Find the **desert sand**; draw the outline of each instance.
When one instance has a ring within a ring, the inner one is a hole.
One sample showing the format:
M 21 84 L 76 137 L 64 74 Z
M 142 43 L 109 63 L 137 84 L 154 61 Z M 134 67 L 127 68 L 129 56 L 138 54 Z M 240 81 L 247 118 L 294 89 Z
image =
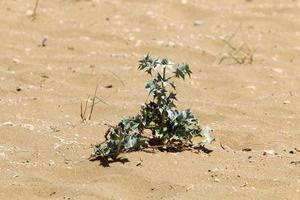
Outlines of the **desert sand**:
M 154 199 L 229 199 L 300 199 L 300 1 L 294 0 L 119 0 L 40 0 L 34 21 L 32 17 L 35 0 L 0 0 L 0 199 L 89 199 Z M 144 83 L 149 77 L 137 70 L 138 60 L 148 53 L 156 57 L 166 57 L 176 62 L 187 62 L 193 71 L 192 78 L 177 84 L 179 108 L 190 108 L 203 126 L 212 127 L 215 141 L 206 147 L 214 151 L 210 154 L 187 152 L 175 153 L 157 152 L 153 153 L 135 152 L 121 155 L 130 162 L 122 163 L 111 163 L 109 168 L 101 166 L 99 161 L 91 162 L 88 158 L 92 152 L 91 145 L 102 141 L 108 124 L 115 124 L 123 116 L 136 115 L 141 104 L 145 102 L 147 94 L 144 90 Z M 83 123 L 80 117 L 80 105 L 93 93 L 98 82 L 99 86 L 97 96 L 107 103 L 97 103 L 90 121 Z

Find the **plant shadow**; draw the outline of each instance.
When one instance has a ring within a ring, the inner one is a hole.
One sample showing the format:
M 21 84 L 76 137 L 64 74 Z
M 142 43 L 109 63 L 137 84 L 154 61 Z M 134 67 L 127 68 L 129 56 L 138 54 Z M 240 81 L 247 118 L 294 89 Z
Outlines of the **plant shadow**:
M 198 150 L 199 153 L 201 151 L 207 154 L 209 154 L 213 152 L 213 150 L 207 148 L 203 145 L 199 145 L 201 146 L 195 147 L 195 150 Z
M 117 158 L 113 160 L 102 157 L 98 157 L 94 158 L 91 158 L 90 161 L 100 161 L 100 165 L 104 167 L 110 167 L 110 164 L 113 163 L 118 162 L 124 164 L 130 161 L 129 160 L 129 159 L 122 157 Z

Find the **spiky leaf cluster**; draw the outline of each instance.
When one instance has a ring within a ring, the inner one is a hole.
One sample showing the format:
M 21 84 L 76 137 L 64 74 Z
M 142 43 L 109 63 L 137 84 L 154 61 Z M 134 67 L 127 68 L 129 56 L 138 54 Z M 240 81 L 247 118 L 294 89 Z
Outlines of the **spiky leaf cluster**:
M 175 64 L 165 58 L 163 59 L 158 58 L 154 59 L 148 55 L 139 61 L 139 65 L 138 69 L 147 73 L 153 77 L 146 83 L 145 88 L 149 95 L 153 98 L 141 106 L 140 112 L 137 116 L 124 118 L 115 126 L 108 129 L 105 136 L 106 141 L 101 144 L 95 145 L 93 157 L 99 157 L 116 159 L 119 154 L 123 152 L 138 150 L 152 146 L 161 146 L 167 149 L 175 146 L 179 151 L 181 147 L 193 145 L 192 138 L 198 136 L 205 136 L 207 142 L 211 142 L 211 138 L 208 129 L 201 129 L 197 120 L 191 112 L 190 109 L 179 111 L 176 106 L 176 86 L 173 79 L 184 79 L 191 76 L 192 72 L 187 64 Z M 152 134 L 150 137 L 145 135 L 146 130 L 149 130 Z

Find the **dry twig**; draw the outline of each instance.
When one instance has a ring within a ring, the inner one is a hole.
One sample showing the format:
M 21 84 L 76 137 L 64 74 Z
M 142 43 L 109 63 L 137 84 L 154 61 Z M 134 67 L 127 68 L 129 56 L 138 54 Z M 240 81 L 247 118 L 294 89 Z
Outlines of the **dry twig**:
M 98 85 L 98 83 L 95 89 L 94 94 L 92 98 L 92 102 L 91 106 L 89 106 L 90 94 L 88 97 L 85 103 L 84 107 L 83 108 L 83 104 L 81 101 L 80 111 L 80 115 L 82 122 L 86 122 L 87 120 L 91 120 L 94 108 L 97 103 L 101 102 L 105 104 L 107 104 L 104 100 L 96 96 L 97 95 Z M 86 117 L 86 113 L 88 109 L 89 107 L 89 113 L 88 117 Z M 95 101 L 98 100 L 97 102 Z
M 224 38 L 221 38 L 221 41 L 224 42 L 227 47 L 229 47 L 230 50 L 222 56 L 218 63 L 219 64 L 220 64 L 225 60 L 232 60 L 236 63 L 234 64 L 252 64 L 254 60 L 254 56 L 255 50 L 249 47 L 247 43 L 244 42 L 244 43 L 238 46 L 239 45 L 234 45 L 232 41 L 233 39 L 236 35 L 238 30 L 236 30 L 228 39 Z
M 36 0 L 34 9 L 32 15 L 33 16 L 31 16 L 33 21 L 36 19 L 37 11 L 40 0 Z

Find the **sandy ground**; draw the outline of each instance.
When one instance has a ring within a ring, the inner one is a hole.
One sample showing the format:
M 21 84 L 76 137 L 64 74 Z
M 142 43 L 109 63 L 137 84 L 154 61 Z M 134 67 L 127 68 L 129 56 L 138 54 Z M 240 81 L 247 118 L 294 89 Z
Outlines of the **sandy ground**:
M 0 0 L 0 199 L 193 199 L 300 199 L 300 6 L 300 1 L 294 0 L 121 0 L 41 0 L 34 21 L 30 18 L 35 0 Z M 91 162 L 87 160 L 91 152 L 90 145 L 102 141 L 106 127 L 105 123 L 114 124 L 123 116 L 135 114 L 146 98 L 144 83 L 148 77 L 137 69 L 137 61 L 150 51 L 153 56 L 167 57 L 177 62 L 188 62 L 194 72 L 192 79 L 178 84 L 179 108 L 190 107 L 203 125 L 211 126 L 216 141 L 208 147 L 214 151 L 210 154 L 185 152 L 181 153 L 148 153 L 138 152 L 122 155 L 130 161 L 125 163 L 114 163 L 108 168 L 101 167 L 99 161 Z M 90 93 L 92 95 L 98 80 L 100 87 L 97 95 L 108 103 L 98 103 L 90 121 L 82 123 L 80 117 L 80 103 L 85 101 Z M 264 150 L 273 150 L 264 155 Z M 45 42 L 43 48 L 42 40 L 48 38 Z M 246 147 L 252 151 L 243 151 Z

